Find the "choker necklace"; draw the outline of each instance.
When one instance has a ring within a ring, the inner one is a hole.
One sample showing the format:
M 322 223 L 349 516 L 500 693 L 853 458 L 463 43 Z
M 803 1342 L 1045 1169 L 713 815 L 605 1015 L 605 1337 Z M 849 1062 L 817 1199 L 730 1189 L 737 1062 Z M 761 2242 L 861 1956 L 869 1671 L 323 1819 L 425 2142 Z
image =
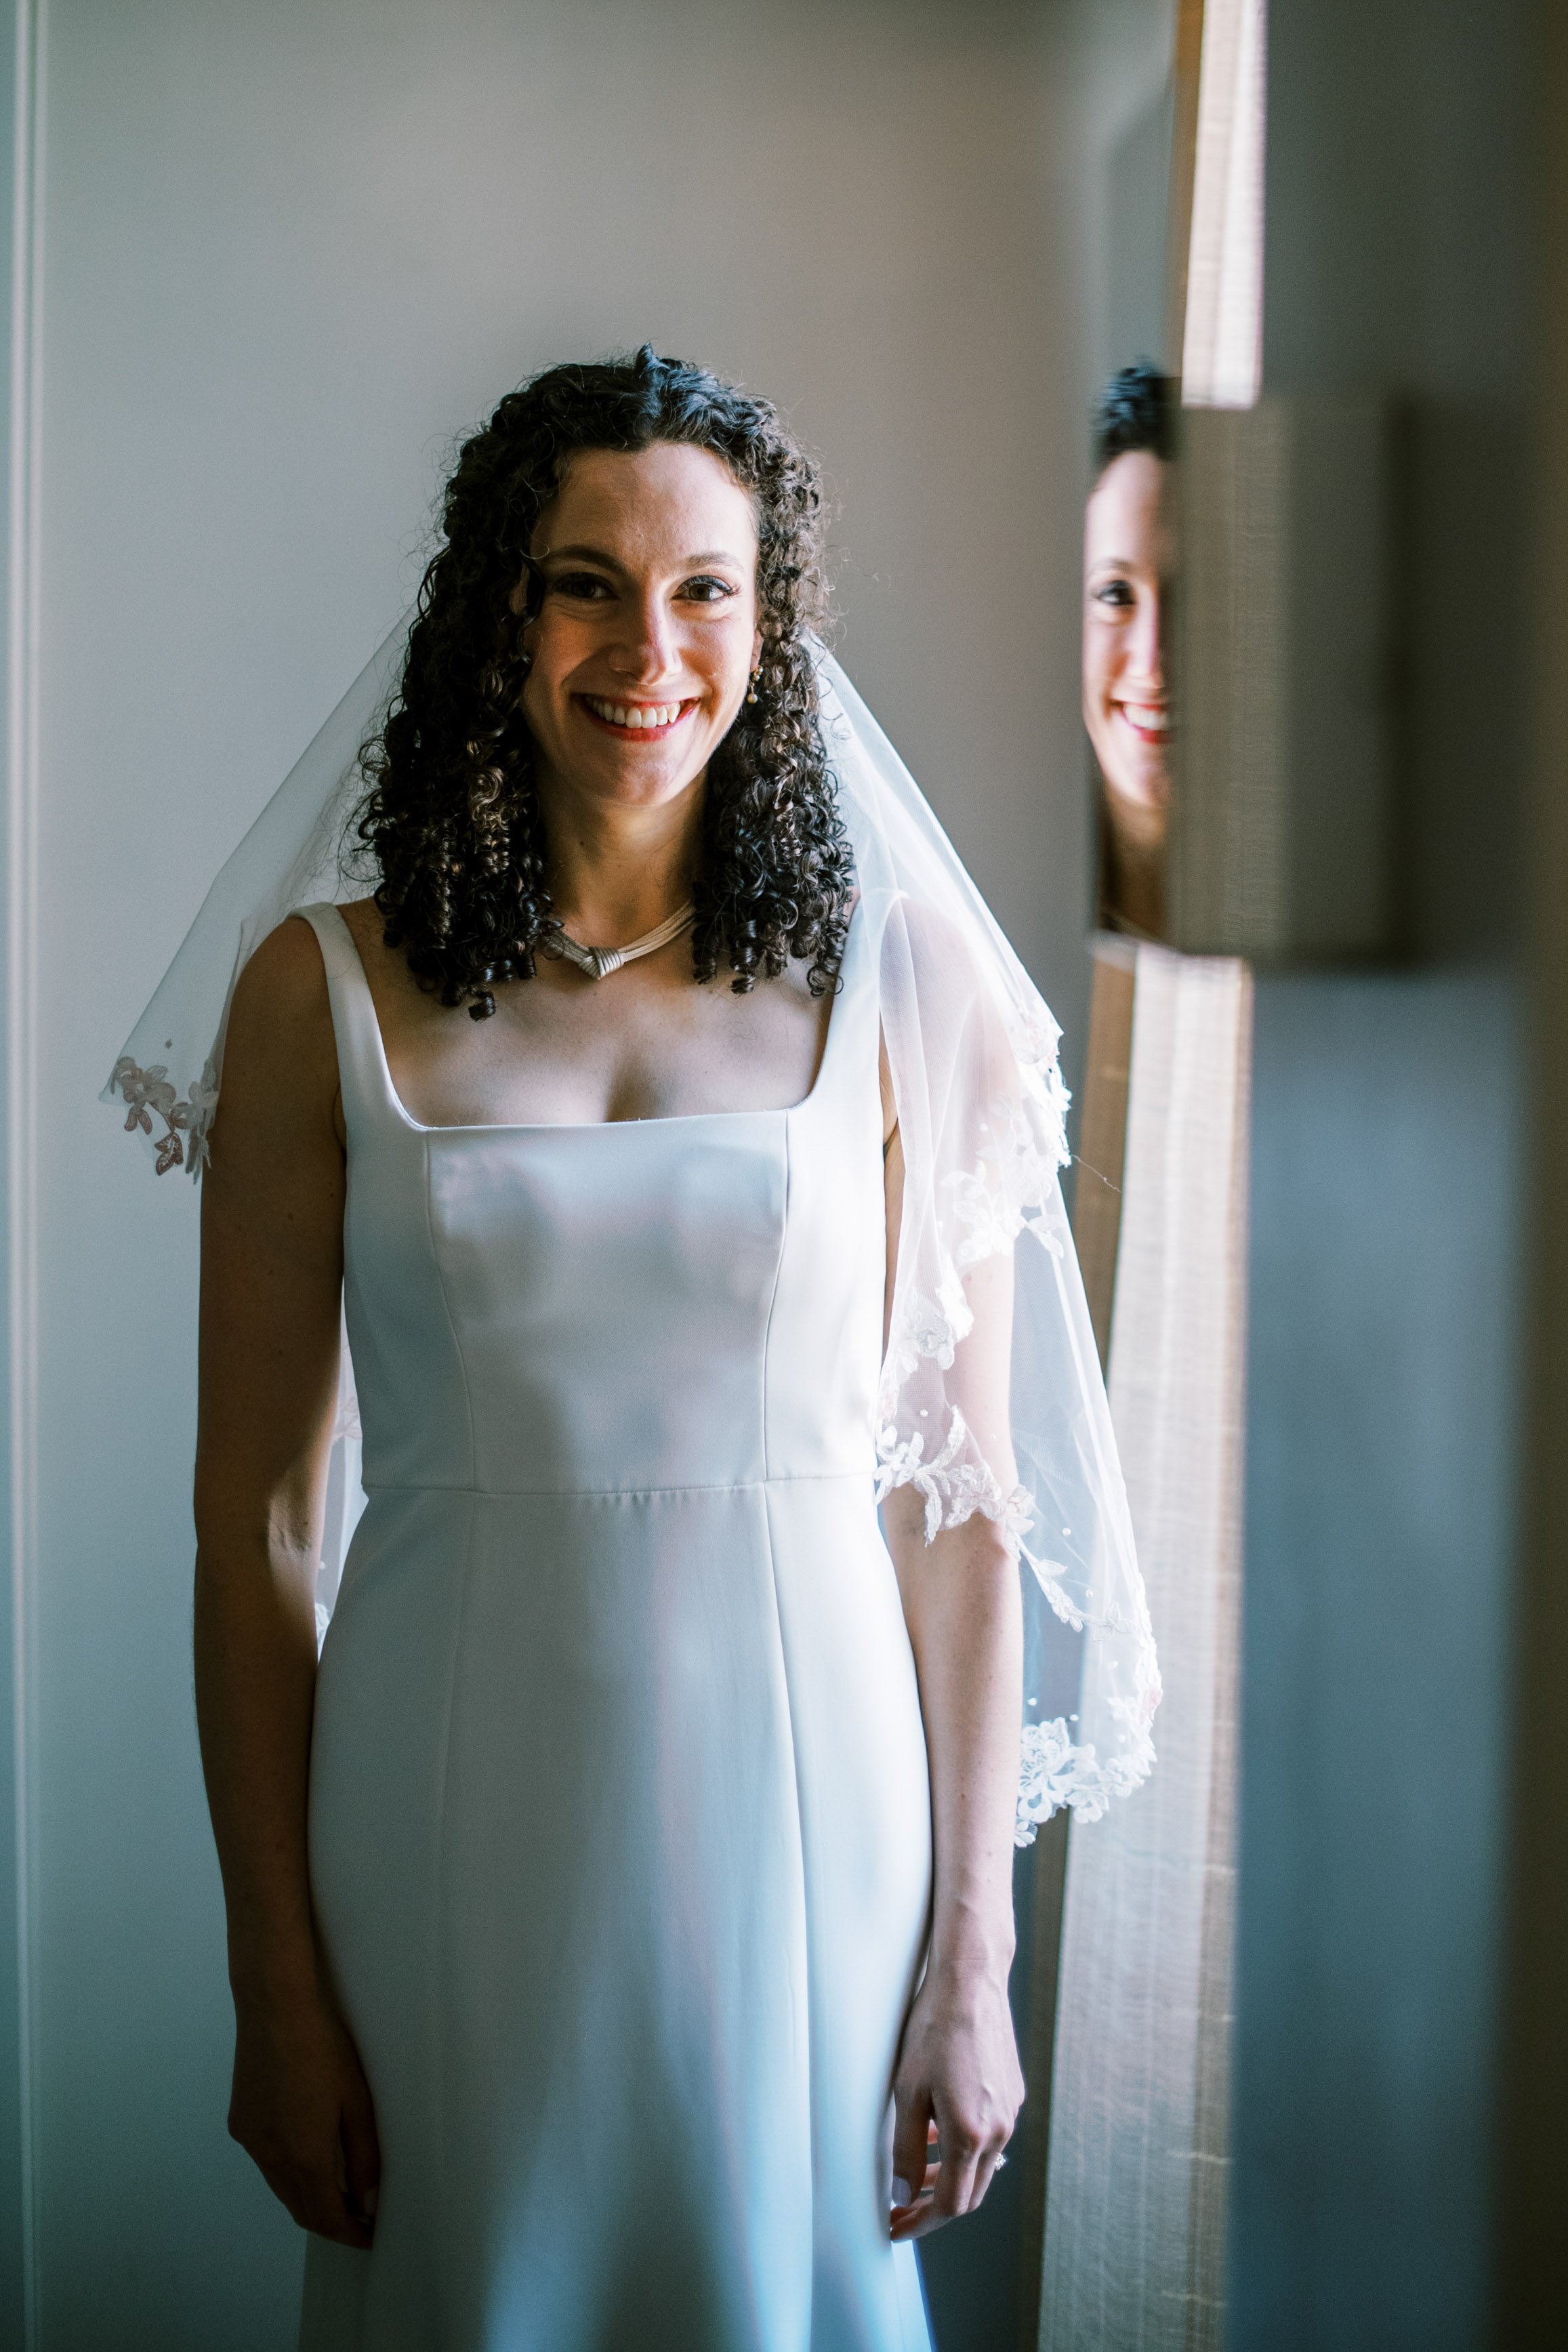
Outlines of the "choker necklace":
M 540 950 L 553 958 L 565 958 L 591 979 L 600 980 L 633 960 L 651 952 L 672 941 L 689 927 L 694 919 L 695 908 L 689 901 L 658 927 L 621 949 L 586 947 L 560 928 L 540 939 Z

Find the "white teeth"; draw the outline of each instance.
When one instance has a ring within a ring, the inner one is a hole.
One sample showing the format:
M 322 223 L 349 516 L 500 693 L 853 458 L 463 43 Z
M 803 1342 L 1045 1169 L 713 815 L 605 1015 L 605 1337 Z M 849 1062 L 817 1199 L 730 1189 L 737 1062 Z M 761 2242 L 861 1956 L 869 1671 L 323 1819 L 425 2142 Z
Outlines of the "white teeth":
M 1127 705 L 1123 706 L 1127 716 L 1133 724 L 1147 731 L 1166 731 L 1171 722 L 1168 709 L 1157 707 Z
M 597 697 L 588 696 L 584 698 L 594 713 L 607 723 L 631 730 L 658 730 L 673 725 L 679 717 L 682 707 L 679 703 L 658 706 L 619 706 Z
M 598 694 L 585 694 L 583 698 L 598 719 L 603 719 L 611 727 L 674 727 L 685 703 L 608 703 Z

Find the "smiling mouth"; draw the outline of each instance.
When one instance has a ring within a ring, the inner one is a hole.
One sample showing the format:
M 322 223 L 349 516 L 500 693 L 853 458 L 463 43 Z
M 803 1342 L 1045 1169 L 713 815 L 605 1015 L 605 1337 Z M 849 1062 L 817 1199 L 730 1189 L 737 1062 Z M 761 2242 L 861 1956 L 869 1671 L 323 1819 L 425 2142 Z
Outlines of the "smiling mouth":
M 1169 738 L 1172 722 L 1170 709 L 1165 706 L 1123 703 L 1116 705 L 1120 716 L 1140 738 L 1147 742 L 1163 744 Z
M 645 740 L 666 738 L 697 709 L 697 699 L 663 703 L 619 702 L 584 693 L 574 698 L 596 724 L 614 734 L 627 740 Z

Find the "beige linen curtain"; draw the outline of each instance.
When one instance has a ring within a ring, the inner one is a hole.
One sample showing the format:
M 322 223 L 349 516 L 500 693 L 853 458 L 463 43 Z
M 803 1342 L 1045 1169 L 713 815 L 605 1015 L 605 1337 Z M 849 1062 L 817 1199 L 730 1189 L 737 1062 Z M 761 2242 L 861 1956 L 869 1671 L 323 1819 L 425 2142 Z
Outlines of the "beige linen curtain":
M 1207 2352 L 1222 2344 L 1233 1927 L 1250 974 L 1237 960 L 1186 957 L 1143 944 L 1135 950 L 1129 1105 L 1109 1371 L 1111 1405 L 1161 1656 L 1165 1697 L 1156 1726 L 1157 1769 L 1145 1786 L 1070 1842 L 1061 1948 L 1037 2352 Z

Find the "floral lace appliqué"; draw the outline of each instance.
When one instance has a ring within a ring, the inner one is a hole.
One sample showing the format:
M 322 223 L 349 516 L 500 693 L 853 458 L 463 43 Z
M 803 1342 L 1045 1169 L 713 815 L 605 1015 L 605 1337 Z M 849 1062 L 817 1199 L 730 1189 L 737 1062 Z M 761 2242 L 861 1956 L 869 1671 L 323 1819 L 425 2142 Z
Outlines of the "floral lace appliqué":
M 1071 1801 L 1078 1759 L 1064 1718 L 1058 1717 L 1047 1722 L 1024 1726 L 1021 1759 L 1015 1843 L 1026 1846 L 1039 1825 Z
M 1059 1563 L 1036 1556 L 1024 1540 L 1037 1518 L 1034 1498 L 1023 1485 L 1006 1493 L 982 1457 L 961 1412 L 952 1407 L 942 1444 L 927 1458 L 924 1436 L 917 1432 L 903 1440 L 891 1420 L 878 1430 L 878 1501 L 900 1486 L 911 1486 L 923 1496 L 925 1540 L 981 1513 L 996 1524 L 1016 1560 L 1030 1573 L 1058 1619 L 1071 1629 L 1121 1644 L 1131 1687 L 1106 1695 L 1105 1706 L 1127 1741 L 1124 1752 L 1104 1758 L 1091 1741 L 1075 1745 L 1065 1718 L 1024 1725 L 1014 1842 L 1025 1847 L 1056 1811 L 1069 1806 L 1086 1823 L 1101 1818 L 1114 1798 L 1128 1795 L 1146 1779 L 1155 1760 L 1151 1727 L 1162 1695 L 1147 1608 L 1086 1611 L 1068 1592 Z
M 1113 1799 L 1129 1795 L 1146 1779 L 1155 1760 L 1152 1739 L 1144 1727 L 1130 1755 L 1100 1759 L 1093 1745 L 1074 1746 L 1066 1721 L 1061 1718 L 1024 1727 L 1015 1842 L 1020 1847 L 1032 1843 L 1037 1829 L 1057 1811 L 1069 1806 L 1081 1822 L 1091 1822 L 1103 1817 Z
M 1014 1558 L 1033 1517 L 1032 1499 L 1021 1486 L 1007 1494 L 975 1447 L 962 1414 L 955 1406 L 951 1412 L 947 1434 L 939 1451 L 927 1462 L 923 1434 L 916 1432 L 900 1444 L 896 1425 L 888 1423 L 879 1430 L 876 1496 L 879 1503 L 899 1486 L 911 1486 L 923 1496 L 925 1507 L 925 1540 L 930 1543 L 942 1529 L 956 1528 L 978 1513 L 996 1522 Z
M 955 1171 L 942 1181 L 954 1224 L 963 1231 L 952 1252 L 957 1267 L 966 1268 L 987 1257 L 1009 1252 L 1032 1207 L 1037 1211 L 1049 1200 L 1060 1163 L 1053 1128 L 1049 1150 L 1044 1147 L 1018 1100 L 999 1098 L 993 1101 L 983 1131 L 986 1140 L 975 1168 Z
M 126 1055 L 116 1063 L 110 1080 L 111 1090 L 121 1093 L 128 1107 L 125 1131 L 144 1133 L 154 1144 L 158 1175 L 187 1164 L 193 1177 L 198 1173 L 207 1159 L 207 1138 L 217 1100 L 216 1076 L 209 1061 L 201 1079 L 192 1084 L 188 1099 L 180 1099 L 164 1064 L 156 1064 L 143 1069 Z M 153 1120 L 162 1120 L 163 1132 L 158 1132 Z

